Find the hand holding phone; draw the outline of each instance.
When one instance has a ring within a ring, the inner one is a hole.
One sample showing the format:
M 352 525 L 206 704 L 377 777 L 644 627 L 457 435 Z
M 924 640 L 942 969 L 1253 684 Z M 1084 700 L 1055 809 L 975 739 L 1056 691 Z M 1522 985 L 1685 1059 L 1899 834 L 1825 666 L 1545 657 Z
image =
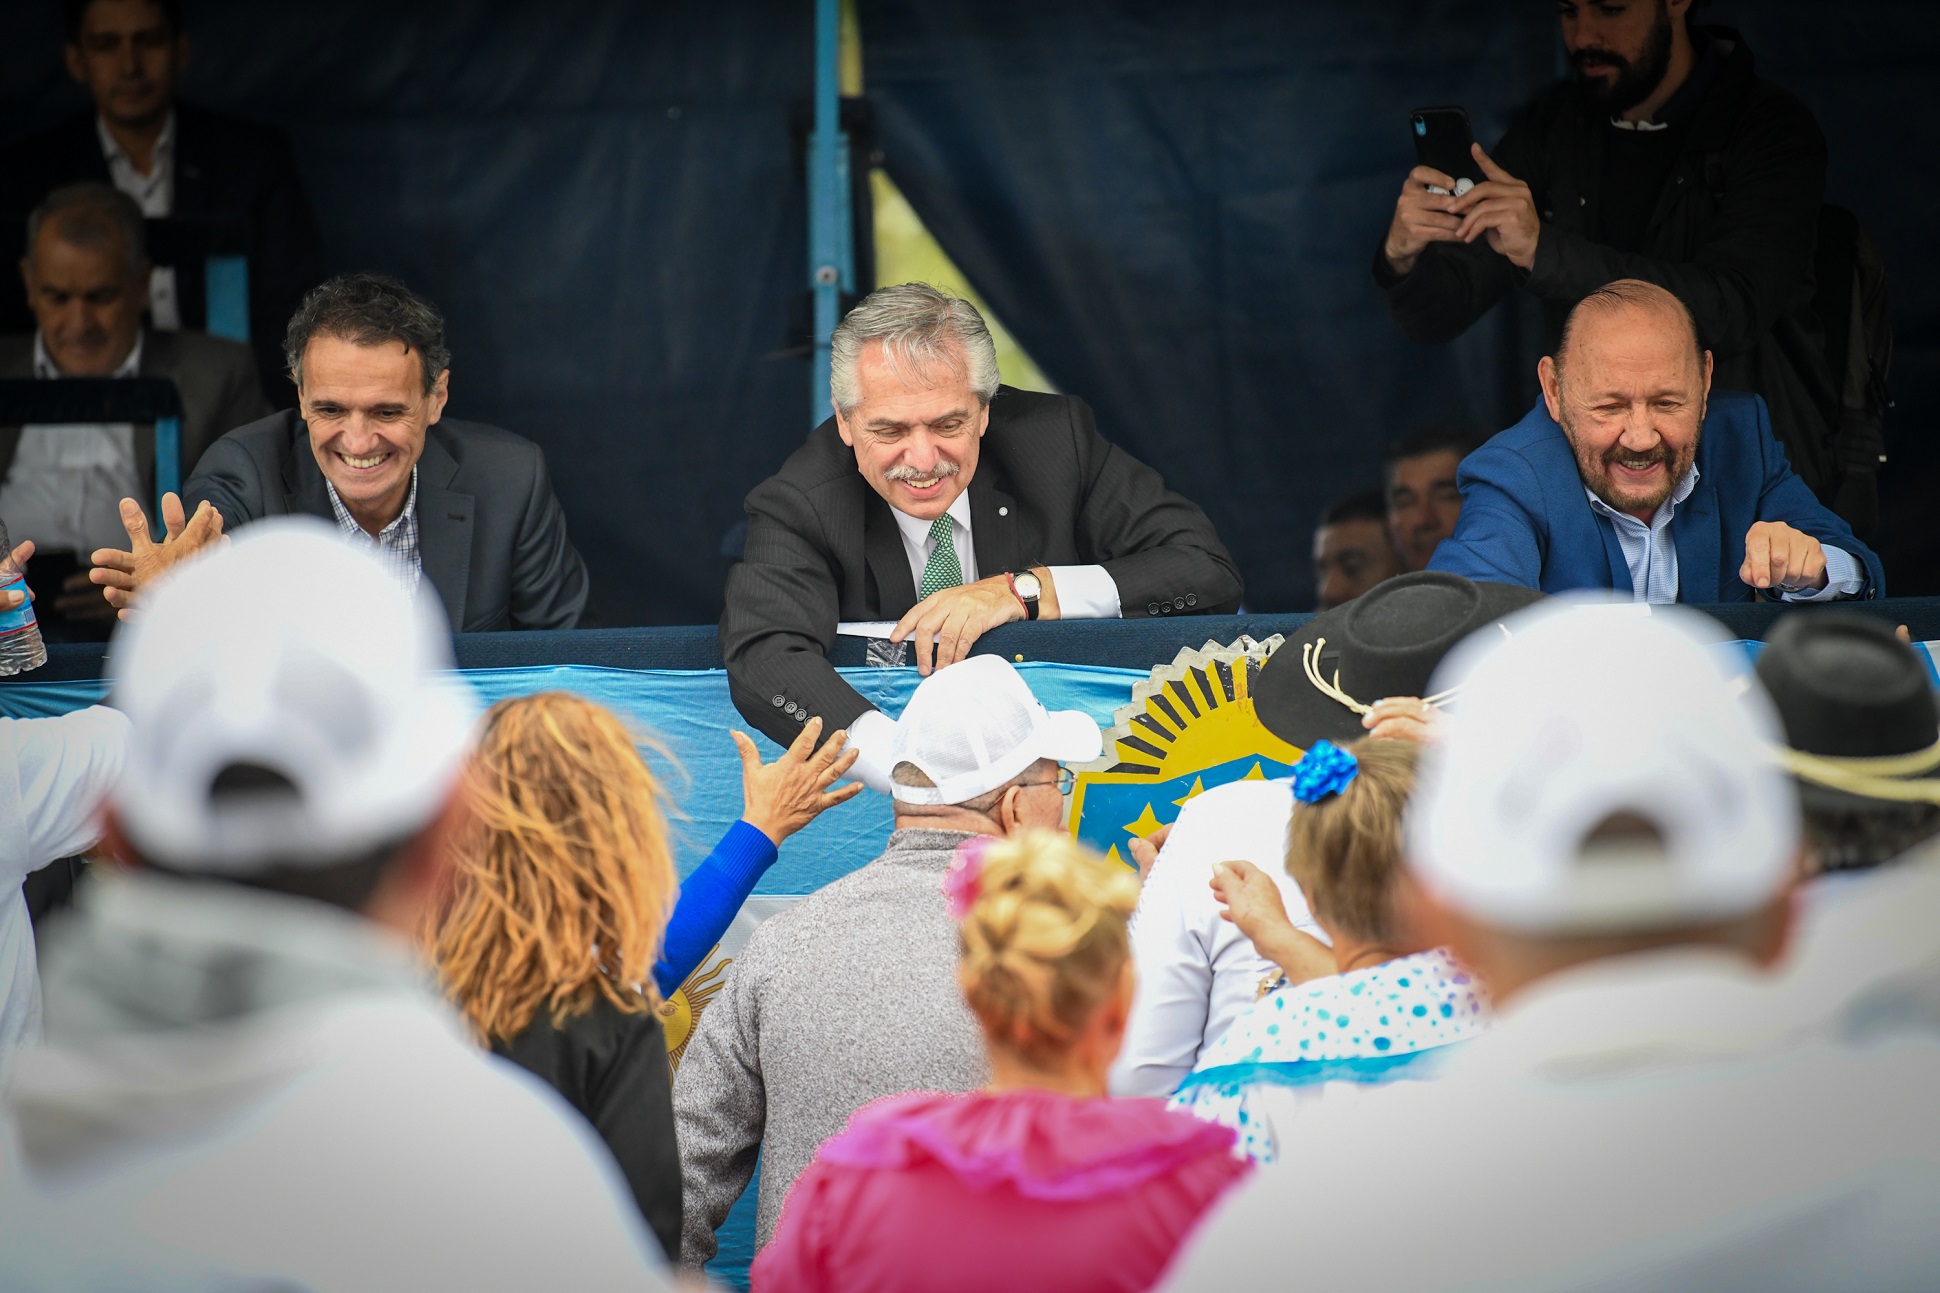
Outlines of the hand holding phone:
M 1449 185 L 1432 184 L 1428 186 L 1430 193 L 1459 196 L 1486 179 L 1472 153 L 1473 136 L 1465 109 L 1458 106 L 1416 108 L 1410 116 L 1418 165 L 1435 171 L 1452 181 Z
M 1394 273 L 1406 275 L 1430 242 L 1456 240 L 1462 221 L 1449 210 L 1455 194 L 1464 193 L 1481 179 L 1479 168 L 1469 152 L 1470 132 L 1466 111 L 1458 107 L 1418 108 L 1410 115 L 1418 162 L 1404 183 L 1382 253 Z

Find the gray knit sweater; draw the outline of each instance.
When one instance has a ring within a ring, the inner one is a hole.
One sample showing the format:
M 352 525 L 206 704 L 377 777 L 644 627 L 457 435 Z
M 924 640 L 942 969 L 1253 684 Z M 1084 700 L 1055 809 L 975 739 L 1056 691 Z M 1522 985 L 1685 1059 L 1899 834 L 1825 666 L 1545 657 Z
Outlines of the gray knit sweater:
M 676 1075 L 674 1098 L 684 1189 L 683 1263 L 698 1266 L 716 1254 L 715 1232 L 745 1188 L 761 1155 L 756 1244 L 763 1247 L 773 1235 L 787 1191 L 826 1138 L 842 1130 L 850 1113 L 875 1098 L 910 1090 L 966 1091 L 989 1080 L 980 1033 L 954 979 L 959 940 L 939 885 L 957 846 L 972 835 L 957 831 L 895 830 L 883 856 L 762 923 L 730 966 L 722 991 L 706 1009 Z

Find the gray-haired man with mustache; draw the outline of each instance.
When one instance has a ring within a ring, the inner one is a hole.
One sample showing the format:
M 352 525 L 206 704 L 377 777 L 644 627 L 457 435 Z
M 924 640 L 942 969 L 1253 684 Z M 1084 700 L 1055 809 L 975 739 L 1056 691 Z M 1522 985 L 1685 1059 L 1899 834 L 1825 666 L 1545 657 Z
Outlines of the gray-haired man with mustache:
M 1101 438 L 1082 400 L 1000 387 L 991 335 L 973 306 L 921 284 L 880 288 L 858 305 L 835 331 L 832 348 L 832 417 L 745 501 L 751 521 L 744 560 L 729 573 L 720 637 L 735 704 L 752 725 L 785 744 L 811 715 L 822 716 L 826 732 L 884 719 L 826 661 L 839 621 L 896 622 L 889 636 L 910 643 L 921 673 L 961 660 L 987 630 L 1009 621 L 1231 612 L 1242 595 L 1239 572 L 1201 509 L 1166 489 L 1158 474 Z

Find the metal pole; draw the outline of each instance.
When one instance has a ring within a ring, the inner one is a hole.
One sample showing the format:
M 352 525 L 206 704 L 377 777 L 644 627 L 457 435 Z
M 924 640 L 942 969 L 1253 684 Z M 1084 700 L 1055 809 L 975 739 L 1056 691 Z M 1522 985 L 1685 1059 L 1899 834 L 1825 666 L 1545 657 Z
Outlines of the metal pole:
M 815 127 L 808 144 L 809 214 L 809 277 L 814 299 L 814 345 L 811 375 L 811 428 L 830 416 L 830 337 L 839 320 L 841 293 L 854 291 L 854 277 L 848 139 L 840 127 L 839 38 L 840 0 L 815 0 Z

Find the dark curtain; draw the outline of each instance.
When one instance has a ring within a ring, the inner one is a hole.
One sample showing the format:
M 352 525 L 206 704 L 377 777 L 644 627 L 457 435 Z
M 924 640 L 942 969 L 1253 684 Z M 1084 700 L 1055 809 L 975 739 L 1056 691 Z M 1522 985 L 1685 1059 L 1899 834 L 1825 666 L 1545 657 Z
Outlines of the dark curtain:
M 1482 0 L 1390 0 L 1358 5 L 1239 0 L 1217 6 L 1185 0 L 859 0 L 867 86 L 886 168 L 970 280 L 1056 384 L 1097 407 L 1101 429 L 1208 508 L 1244 569 L 1251 607 L 1300 610 L 1311 605 L 1310 527 L 1326 502 L 1376 482 L 1383 445 L 1408 431 L 1448 422 L 1490 433 L 1516 420 L 1533 402 L 1539 329 L 1526 299 L 1505 304 L 1450 347 L 1417 347 L 1401 340 L 1370 280 L 1369 264 L 1413 155 L 1406 116 L 1414 105 L 1465 104 L 1485 145 L 1498 137 L 1516 108 L 1561 72 L 1554 6 Z M 1937 404 L 1933 157 L 1940 151 L 1929 94 L 1938 27 L 1930 4 L 1876 2 L 1833 11 L 1801 0 L 1709 5 L 1704 20 L 1741 24 L 1764 69 L 1811 105 L 1833 142 L 1831 199 L 1854 207 L 1875 231 L 1892 261 L 1899 346 L 1895 458 L 1888 484 L 1888 570 L 1895 592 L 1940 591 L 1940 554 L 1930 523 L 1908 524 L 1940 480 L 1940 454 L 1925 449 Z
M 595 611 L 608 623 L 699 623 L 717 618 L 725 569 L 718 547 L 746 491 L 798 444 L 806 429 L 808 365 L 792 330 L 805 320 L 805 195 L 791 122 L 811 91 L 811 6 L 805 3 L 641 4 L 631 0 L 477 1 L 424 5 L 347 0 L 305 5 L 193 0 L 185 7 L 195 53 L 181 92 L 190 101 L 289 128 L 331 270 L 377 269 L 395 273 L 444 308 L 453 352 L 451 416 L 503 425 L 543 445 L 575 542 L 592 568 Z M 0 137 L 23 135 L 85 104 L 61 68 L 58 3 L 0 4 Z M 293 401 L 287 386 L 270 394 L 280 406 Z

